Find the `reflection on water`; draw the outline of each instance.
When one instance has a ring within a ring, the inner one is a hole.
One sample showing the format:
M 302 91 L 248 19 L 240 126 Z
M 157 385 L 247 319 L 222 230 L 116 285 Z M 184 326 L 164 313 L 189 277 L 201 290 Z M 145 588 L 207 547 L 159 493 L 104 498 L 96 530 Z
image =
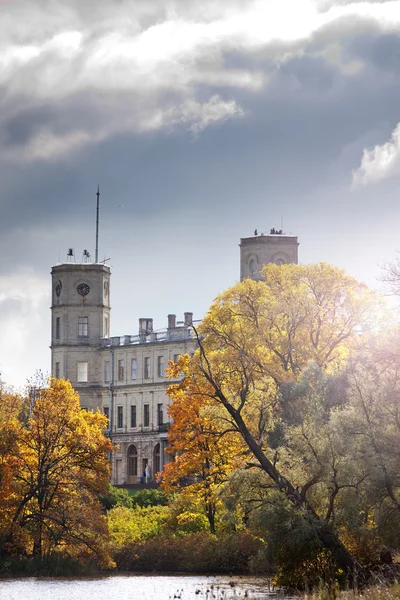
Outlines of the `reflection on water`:
M 271 596 L 268 579 L 259 577 L 221 576 L 166 576 L 120 575 L 100 578 L 80 579 L 51 579 L 29 578 L 6 580 L 0 580 L 0 600 L 98 600 L 102 598 L 106 600 L 233 600 L 239 599 L 256 600 L 264 600 Z

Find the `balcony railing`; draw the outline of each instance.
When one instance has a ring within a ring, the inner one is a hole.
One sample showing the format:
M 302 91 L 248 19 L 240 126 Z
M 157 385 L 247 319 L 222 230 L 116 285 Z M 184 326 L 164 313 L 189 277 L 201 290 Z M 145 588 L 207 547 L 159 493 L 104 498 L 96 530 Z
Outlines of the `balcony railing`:
M 150 343 L 177 341 L 182 341 L 194 339 L 193 329 L 190 327 L 178 327 L 173 329 L 167 329 L 147 334 L 117 336 L 108 338 L 103 338 L 101 341 L 101 347 L 114 347 L 131 345 L 135 344 Z

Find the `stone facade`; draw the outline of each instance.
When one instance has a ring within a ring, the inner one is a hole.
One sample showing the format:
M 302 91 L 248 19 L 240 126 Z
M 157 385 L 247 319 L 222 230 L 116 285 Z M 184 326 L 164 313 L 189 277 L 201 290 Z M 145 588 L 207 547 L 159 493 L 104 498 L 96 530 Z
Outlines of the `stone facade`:
M 154 332 L 152 318 L 140 318 L 137 334 L 110 338 L 110 266 L 100 263 L 84 263 L 66 262 L 52 267 L 52 331 L 51 336 L 52 376 L 69 380 L 80 395 L 82 406 L 89 410 L 102 410 L 109 418 L 109 433 L 118 450 L 113 454 L 112 483 L 118 485 L 141 483 L 145 470 L 152 480 L 170 457 L 165 452 L 169 422 L 167 407 L 170 401 L 165 392 L 169 383 L 165 371 L 169 360 L 176 360 L 180 354 L 193 353 L 196 349 L 196 341 L 193 332 L 193 313 L 185 312 L 183 321 L 177 323 L 175 315 L 168 315 L 168 327 Z M 297 237 L 280 234 L 262 235 L 241 239 L 241 279 L 248 277 L 259 279 L 261 266 L 269 262 L 278 264 L 297 263 Z
M 255 235 L 251 237 L 241 239 L 240 244 L 240 279 L 251 278 L 257 280 L 261 279 L 260 269 L 265 265 L 269 263 L 281 264 L 298 263 L 298 241 L 297 236 L 289 235 L 276 232 L 276 233 Z

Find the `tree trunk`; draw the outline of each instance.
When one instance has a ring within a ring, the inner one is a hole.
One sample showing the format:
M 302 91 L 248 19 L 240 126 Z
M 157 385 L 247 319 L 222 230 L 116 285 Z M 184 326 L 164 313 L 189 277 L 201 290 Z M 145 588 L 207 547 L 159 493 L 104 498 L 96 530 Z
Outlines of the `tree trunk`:
M 338 567 L 347 573 L 352 574 L 360 569 L 356 560 L 339 539 L 333 528 L 320 517 L 315 511 L 311 505 L 292 484 L 288 479 L 281 474 L 266 456 L 248 429 L 240 414 L 226 399 L 220 390 L 218 390 L 218 399 L 224 406 L 234 420 L 241 434 L 249 449 L 260 464 L 261 467 L 275 483 L 279 490 L 296 506 L 304 510 L 311 518 L 315 525 L 316 532 L 323 545 L 331 552 L 337 563 Z M 214 389 L 218 389 L 214 383 Z
M 216 533 L 215 526 L 215 505 L 212 503 L 208 503 L 207 508 L 207 517 L 209 522 L 210 530 L 211 533 L 214 534 Z

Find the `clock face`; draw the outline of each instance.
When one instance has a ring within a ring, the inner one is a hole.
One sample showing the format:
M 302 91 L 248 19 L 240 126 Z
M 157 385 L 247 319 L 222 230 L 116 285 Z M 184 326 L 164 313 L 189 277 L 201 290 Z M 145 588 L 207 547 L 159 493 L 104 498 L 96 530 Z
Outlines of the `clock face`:
M 82 283 L 77 286 L 77 293 L 84 297 L 85 296 L 89 293 L 90 289 L 89 285 L 85 283 Z
M 55 286 L 55 293 L 57 297 L 59 297 L 61 293 L 62 288 L 62 284 L 60 280 L 58 280 Z

